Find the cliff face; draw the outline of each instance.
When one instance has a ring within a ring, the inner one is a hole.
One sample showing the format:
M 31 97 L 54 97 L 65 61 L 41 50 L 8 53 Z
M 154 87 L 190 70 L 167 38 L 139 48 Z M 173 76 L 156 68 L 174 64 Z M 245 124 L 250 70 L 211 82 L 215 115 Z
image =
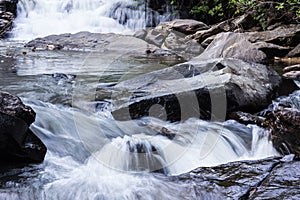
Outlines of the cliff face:
M 0 38 L 3 38 L 7 36 L 7 33 L 10 29 L 11 31 L 13 20 L 15 19 L 17 12 L 17 6 L 18 0 L 0 0 Z

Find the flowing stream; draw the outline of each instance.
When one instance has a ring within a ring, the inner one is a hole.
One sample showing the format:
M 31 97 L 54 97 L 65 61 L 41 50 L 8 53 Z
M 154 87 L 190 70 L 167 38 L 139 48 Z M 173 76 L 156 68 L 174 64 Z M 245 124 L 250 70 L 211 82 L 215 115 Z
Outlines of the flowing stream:
M 33 108 L 37 114 L 36 120 L 30 129 L 46 144 L 48 150 L 44 163 L 16 169 L 1 175 L 0 199 L 130 199 L 198 199 L 189 186 L 172 182 L 169 177 L 187 172 L 201 166 L 214 166 L 224 163 L 240 160 L 259 159 L 277 155 L 268 138 L 269 132 L 256 126 L 244 126 L 234 121 L 212 122 L 193 119 L 178 123 L 171 123 L 148 117 L 136 120 L 122 122 L 114 120 L 109 111 L 95 108 L 105 103 L 92 100 L 95 90 L 99 85 L 108 85 L 136 75 L 163 68 L 170 65 L 153 60 L 141 59 L 130 60 L 115 54 L 91 54 L 87 52 L 48 51 L 30 52 L 26 55 L 22 54 L 24 42 L 35 37 L 62 33 L 82 31 L 128 33 L 147 24 L 142 16 L 145 9 L 127 9 L 128 20 L 119 24 L 121 18 L 113 19 L 110 12 L 121 5 L 128 8 L 137 2 L 129 0 L 20 0 L 18 13 L 11 39 L 1 41 L 0 54 L 13 57 L 1 56 L 0 90 L 5 91 L 21 96 L 24 102 Z M 169 16 L 157 16 L 162 21 Z M 164 134 L 162 130 L 167 130 L 172 136 Z M 209 200 L 209 194 L 204 194 Z

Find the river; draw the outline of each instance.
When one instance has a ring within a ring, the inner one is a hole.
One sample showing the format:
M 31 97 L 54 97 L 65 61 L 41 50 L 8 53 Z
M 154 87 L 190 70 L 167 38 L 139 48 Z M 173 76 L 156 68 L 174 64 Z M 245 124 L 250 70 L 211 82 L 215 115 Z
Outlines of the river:
M 240 160 L 254 160 L 278 155 L 268 138 L 269 132 L 254 125 L 245 126 L 231 120 L 223 122 L 211 122 L 192 118 L 184 122 L 171 123 L 150 117 L 129 121 L 115 121 L 107 108 L 108 101 L 95 101 L 95 91 L 99 86 L 108 85 L 151 71 L 167 67 L 172 64 L 143 58 L 129 59 L 118 54 L 108 53 L 97 53 L 81 51 L 31 51 L 23 47 L 25 43 L 34 38 L 54 34 L 83 31 L 100 32 L 105 33 L 110 32 L 126 34 L 132 34 L 136 29 L 145 27 L 144 9 L 131 10 L 125 11 L 130 18 L 122 25 L 117 21 L 122 19 L 122 12 L 117 20 L 111 18 L 111 10 L 116 11 L 116 5 L 134 6 L 136 2 L 129 0 L 122 1 L 114 0 L 20 0 L 18 10 L 19 14 L 10 38 L 0 42 L 0 54 L 8 56 L 2 58 L 0 73 L 0 90 L 20 96 L 24 102 L 36 111 L 37 117 L 31 129 L 46 144 L 48 151 L 43 163 L 17 168 L 1 175 L 0 199 L 138 199 L 198 199 L 187 185 L 170 181 L 169 177 L 184 173 L 201 166 L 209 167 Z M 167 137 L 158 132 L 163 128 L 176 133 L 174 138 Z M 164 21 L 169 17 L 157 15 L 157 19 Z

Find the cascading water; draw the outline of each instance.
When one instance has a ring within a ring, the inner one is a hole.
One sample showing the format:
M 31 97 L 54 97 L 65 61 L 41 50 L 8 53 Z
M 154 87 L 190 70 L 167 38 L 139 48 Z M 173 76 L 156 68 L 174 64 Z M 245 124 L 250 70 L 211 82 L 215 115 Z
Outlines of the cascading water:
M 128 34 L 137 29 L 145 28 L 146 25 L 155 25 L 161 22 L 173 19 L 174 17 L 170 12 L 162 15 L 148 8 L 142 3 L 132 0 L 50 0 L 20 0 L 18 4 L 18 16 L 14 23 L 13 38 L 23 40 L 27 40 L 52 34 L 73 33 L 81 31 L 85 31 L 106 33 L 110 32 L 117 33 Z
M 224 123 L 215 123 L 194 119 L 190 119 L 183 123 L 172 124 L 153 118 L 146 118 L 139 120 L 123 122 L 118 122 L 101 114 L 84 113 L 76 109 L 64 108 L 36 101 L 26 101 L 37 113 L 37 118 L 31 129 L 44 141 L 49 149 L 43 164 L 37 166 L 36 178 L 30 178 L 31 184 L 22 183 L 15 185 L 11 183 L 17 191 L 4 192 L 0 193 L 0 197 L 11 199 L 25 198 L 44 199 L 196 199 L 201 197 L 194 197 L 192 192 L 183 184 L 179 185 L 168 180 L 159 174 L 176 175 L 189 171 L 200 166 L 213 166 L 231 161 L 262 158 L 277 155 L 268 139 L 268 132 L 255 126 L 245 126 L 233 121 L 228 121 Z M 161 133 L 162 128 L 166 129 L 175 134 L 172 138 Z

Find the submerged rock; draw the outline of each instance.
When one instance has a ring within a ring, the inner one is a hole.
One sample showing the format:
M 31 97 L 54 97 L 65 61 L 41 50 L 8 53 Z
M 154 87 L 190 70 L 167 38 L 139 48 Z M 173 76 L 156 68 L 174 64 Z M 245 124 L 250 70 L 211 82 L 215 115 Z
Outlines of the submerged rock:
M 21 163 L 42 162 L 46 153 L 46 146 L 42 142 L 29 128 L 30 124 L 34 122 L 35 118 L 35 112 L 29 107 L 23 104 L 23 102 L 17 97 L 10 94 L 4 92 L 0 92 L 0 154 L 0 159 L 5 162 L 12 163 Z
M 116 119 L 121 120 L 126 120 L 139 118 L 145 116 L 150 116 L 157 117 L 164 120 L 177 121 L 184 120 L 193 117 L 205 119 L 225 119 L 226 113 L 236 110 L 252 111 L 256 111 L 269 104 L 274 94 L 274 89 L 280 84 L 280 78 L 276 72 L 263 65 L 257 64 L 250 64 L 240 60 L 232 59 L 216 59 L 203 61 L 201 57 L 197 57 L 189 62 L 177 65 L 176 66 L 142 75 L 122 82 L 113 87 L 113 92 L 112 96 L 113 102 L 113 114 Z

